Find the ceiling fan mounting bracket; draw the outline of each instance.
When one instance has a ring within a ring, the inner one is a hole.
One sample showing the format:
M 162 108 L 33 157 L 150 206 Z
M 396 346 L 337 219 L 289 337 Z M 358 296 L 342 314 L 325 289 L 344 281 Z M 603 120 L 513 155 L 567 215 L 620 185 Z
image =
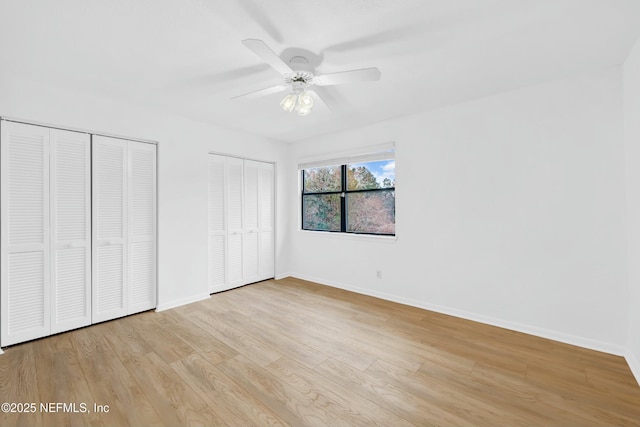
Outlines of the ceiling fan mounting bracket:
M 309 64 L 309 60 L 305 57 L 303 56 L 297 55 L 290 58 L 289 62 L 291 65 L 302 64 Z

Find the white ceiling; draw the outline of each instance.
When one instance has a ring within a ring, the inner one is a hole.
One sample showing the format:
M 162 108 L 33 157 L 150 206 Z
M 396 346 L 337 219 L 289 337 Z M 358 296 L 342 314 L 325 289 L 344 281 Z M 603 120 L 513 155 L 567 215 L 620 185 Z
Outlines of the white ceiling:
M 289 142 L 371 123 L 555 78 L 621 64 L 640 33 L 640 0 L 149 0 L 0 0 L 0 77 L 14 75 L 120 99 L 140 105 L 163 109 L 186 117 Z M 305 49 L 318 58 L 317 74 L 376 66 L 382 71 L 381 81 L 321 88 L 321 93 L 334 111 L 330 112 L 318 107 L 308 116 L 303 117 L 280 110 L 281 93 L 254 100 L 230 99 L 234 96 L 280 83 L 281 76 L 240 43 L 245 38 L 263 39 L 276 53 L 286 57 L 290 48 Z

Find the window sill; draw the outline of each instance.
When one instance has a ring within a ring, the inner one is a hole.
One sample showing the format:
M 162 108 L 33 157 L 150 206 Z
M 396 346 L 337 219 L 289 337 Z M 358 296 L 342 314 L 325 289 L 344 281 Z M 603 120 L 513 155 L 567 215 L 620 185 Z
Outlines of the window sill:
M 360 241 L 365 240 L 369 240 L 384 243 L 395 243 L 397 240 L 397 235 L 393 236 L 380 235 L 360 234 L 351 233 L 335 232 L 331 232 L 315 231 L 298 229 L 297 231 L 300 233 L 312 235 L 317 236 L 321 236 L 327 238 L 332 238 L 352 240 L 358 240 Z

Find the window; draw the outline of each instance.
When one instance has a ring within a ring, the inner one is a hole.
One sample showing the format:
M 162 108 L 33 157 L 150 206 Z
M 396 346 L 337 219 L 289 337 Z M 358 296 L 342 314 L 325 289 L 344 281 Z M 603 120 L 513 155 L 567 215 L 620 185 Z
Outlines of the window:
M 381 235 L 395 235 L 395 164 L 392 151 L 374 155 L 360 156 L 344 159 L 342 164 L 301 165 L 302 189 L 302 229 L 306 230 Z

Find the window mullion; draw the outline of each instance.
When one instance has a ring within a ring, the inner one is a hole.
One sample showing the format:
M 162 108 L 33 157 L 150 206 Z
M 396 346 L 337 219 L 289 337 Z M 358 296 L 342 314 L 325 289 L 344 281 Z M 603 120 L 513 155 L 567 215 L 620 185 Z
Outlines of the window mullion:
M 346 232 L 347 216 L 346 202 L 347 180 L 347 165 L 341 165 L 342 173 L 341 181 L 342 181 L 341 205 L 341 232 Z

